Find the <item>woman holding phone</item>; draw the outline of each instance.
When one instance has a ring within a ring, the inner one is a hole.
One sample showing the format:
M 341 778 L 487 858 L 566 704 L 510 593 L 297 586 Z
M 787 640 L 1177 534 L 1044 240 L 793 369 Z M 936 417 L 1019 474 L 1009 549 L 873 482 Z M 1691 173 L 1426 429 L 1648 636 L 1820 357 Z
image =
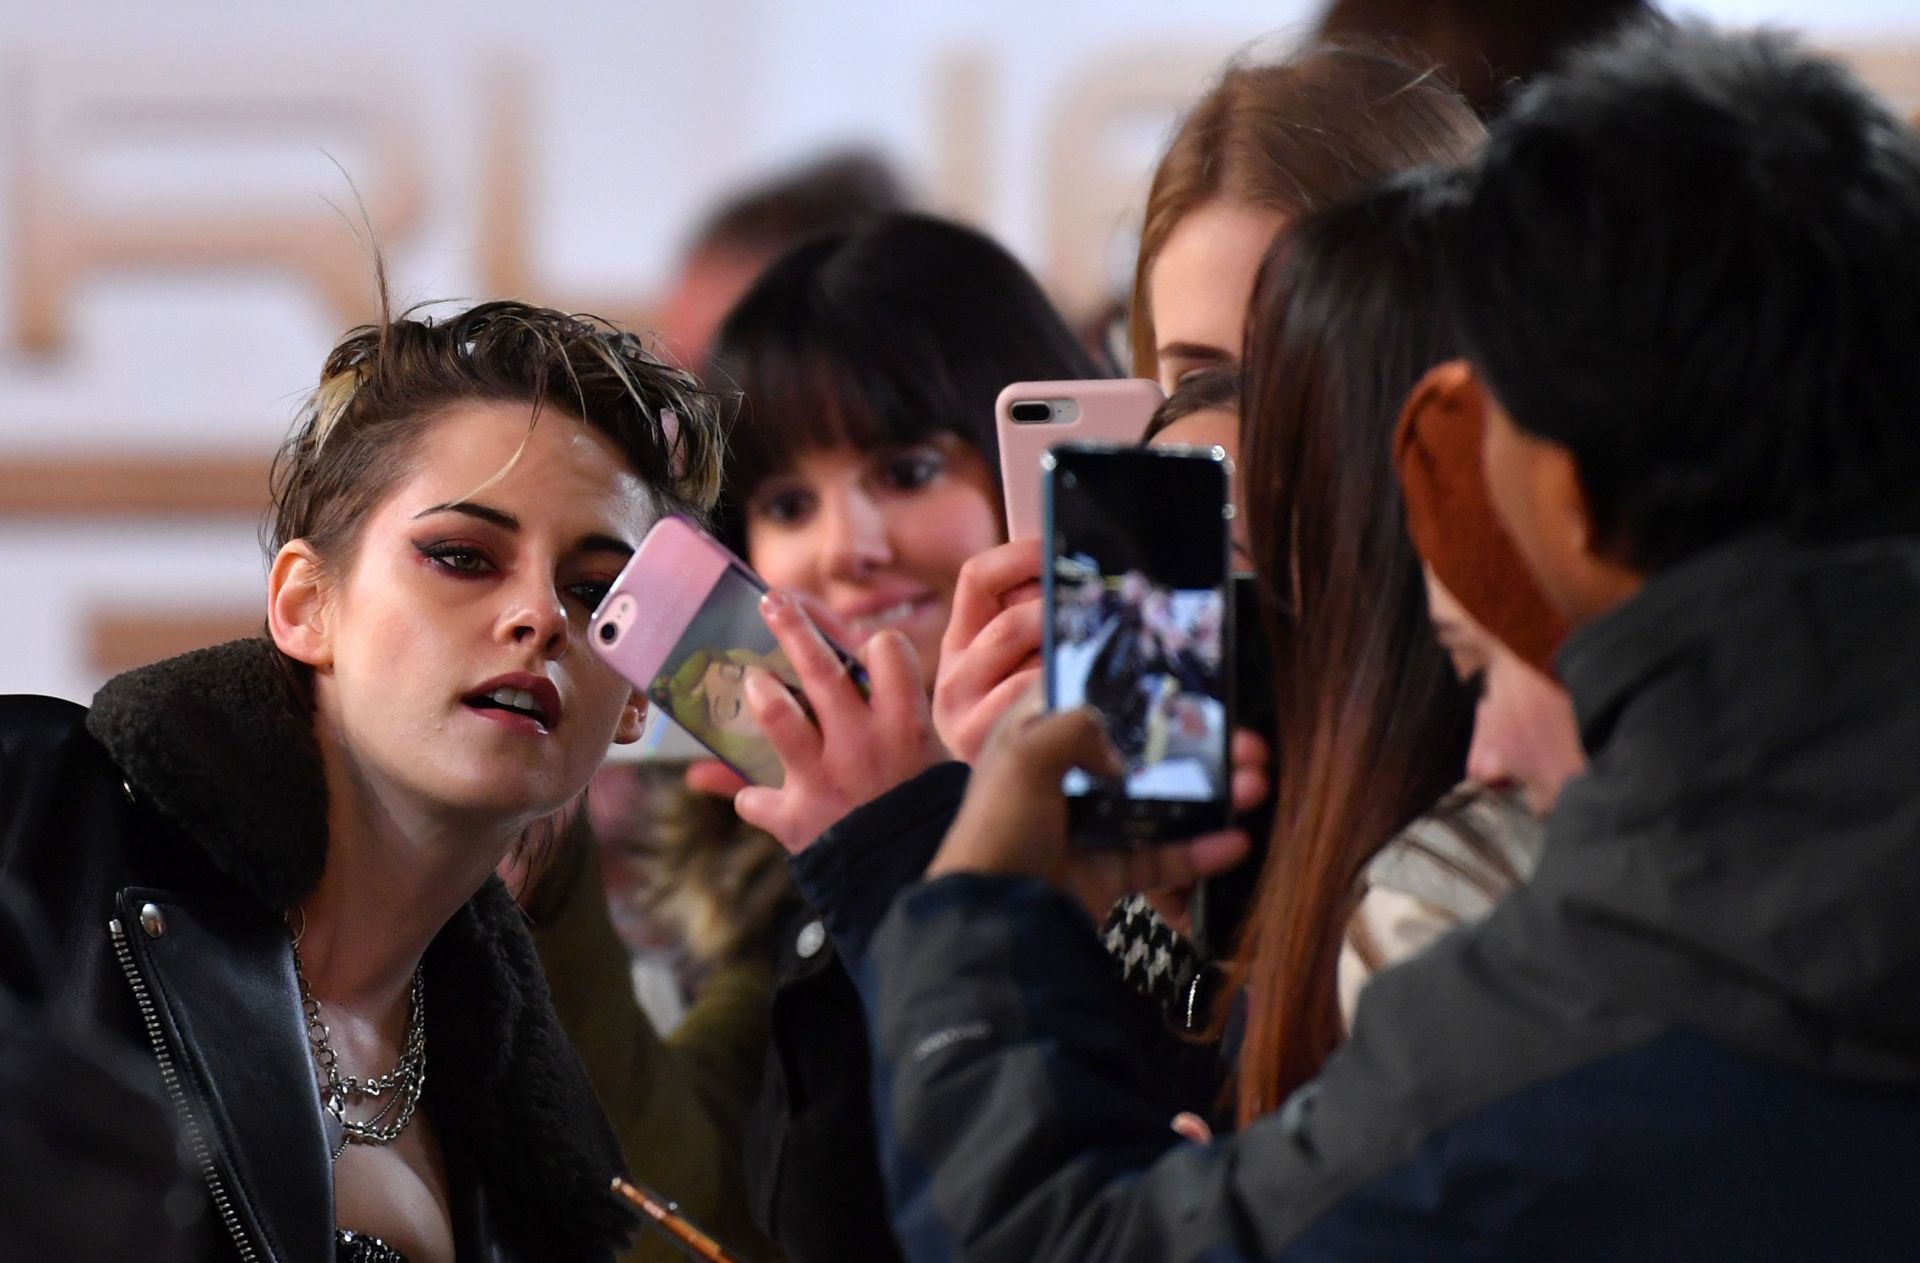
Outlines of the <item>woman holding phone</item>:
M 1468 105 L 1429 72 L 1365 48 L 1317 45 L 1276 62 L 1232 61 L 1180 121 L 1152 177 L 1141 227 L 1129 313 L 1132 374 L 1155 378 L 1171 397 L 1189 377 L 1240 365 L 1255 276 L 1276 233 L 1300 216 L 1347 199 L 1399 171 L 1459 160 L 1477 146 L 1484 130 Z M 1015 541 L 981 557 L 966 573 L 945 645 L 951 668 L 938 680 L 934 710 L 941 735 L 957 756 L 972 759 L 993 723 L 1035 677 L 1041 636 L 1036 585 L 1042 551 L 1034 541 Z
M 1452 159 L 1479 135 L 1480 123 L 1461 99 L 1430 72 L 1363 48 L 1320 45 L 1274 63 L 1233 62 L 1181 120 L 1153 176 L 1142 225 L 1129 315 L 1134 374 L 1156 377 L 1169 394 L 1191 372 L 1239 363 L 1255 275 L 1273 237 L 1287 222 L 1352 196 L 1399 170 Z
M 788 639 L 814 621 L 864 658 L 877 699 L 911 698 L 923 714 L 961 569 L 972 555 L 1003 540 L 993 404 L 1009 381 L 1095 378 L 1103 373 L 1022 266 L 988 237 L 924 214 L 893 213 L 801 245 L 771 265 L 722 323 L 706 376 L 715 389 L 738 391 L 741 404 L 729 437 L 716 533 L 778 592 L 766 620 Z M 773 938 L 772 1052 L 735 1168 L 709 1221 L 723 1240 L 744 1241 L 738 1199 L 789 1261 L 898 1258 L 887 1220 L 874 1148 L 863 1020 L 854 987 L 812 912 L 795 901 Z M 578 881 L 552 915 L 555 931 L 537 934 L 556 997 L 597 1084 L 622 1135 L 637 1129 L 653 1106 L 651 1050 L 659 1044 L 632 995 L 595 881 Z M 798 850 L 846 810 L 796 812 L 717 762 L 696 764 L 688 779 L 697 788 L 734 798 L 741 817 Z M 945 757 L 927 723 L 913 730 L 882 726 L 892 739 L 863 769 L 891 785 Z M 729 1082 L 682 1103 L 687 1130 L 738 1148 L 737 1095 L 747 1080 L 730 1074 Z M 737 1005 L 725 1039 L 705 1043 L 737 1053 L 769 1029 Z M 775 679 L 749 668 L 739 682 L 747 705 Z M 707 841 L 736 855 L 757 844 L 721 830 Z M 580 970 L 589 936 L 604 947 Z M 931 855 L 933 838 L 900 854 Z M 704 996 L 689 1022 L 706 1020 Z
M 205 1186 L 203 1258 L 608 1259 L 634 1223 L 608 1190 L 621 1155 L 549 1004 L 519 913 L 492 870 L 582 789 L 612 741 L 635 738 L 641 713 L 631 689 L 581 643 L 588 616 L 633 547 L 662 511 L 703 513 L 718 486 L 718 411 L 690 377 L 653 359 L 636 339 L 586 318 L 500 301 L 437 321 L 400 316 L 352 331 L 334 349 L 274 468 L 265 628 L 260 636 L 188 654 L 112 679 L 87 709 L 41 697 L 0 702 L 0 872 L 24 886 L 55 934 L 56 991 L 154 1059 Z
M 799 599 L 776 602 L 774 629 L 809 615 L 850 650 L 862 651 L 880 697 L 930 689 L 962 566 L 1004 538 L 994 417 L 995 397 L 1008 382 L 1105 376 L 1020 263 L 980 233 L 927 215 L 896 213 L 798 247 L 769 268 L 724 321 L 716 340 L 707 380 L 740 390 L 743 408 L 730 436 L 719 519 L 721 536 L 775 589 Z M 862 1020 L 854 987 L 809 910 L 782 941 L 768 1078 L 748 1134 L 747 1179 L 762 1226 L 793 1261 L 897 1258 L 877 1174 Z M 768 807 L 774 792 L 754 787 L 735 797 L 742 816 L 801 846 L 812 832 Z M 938 753 L 929 728 L 875 756 L 909 761 L 916 772 Z

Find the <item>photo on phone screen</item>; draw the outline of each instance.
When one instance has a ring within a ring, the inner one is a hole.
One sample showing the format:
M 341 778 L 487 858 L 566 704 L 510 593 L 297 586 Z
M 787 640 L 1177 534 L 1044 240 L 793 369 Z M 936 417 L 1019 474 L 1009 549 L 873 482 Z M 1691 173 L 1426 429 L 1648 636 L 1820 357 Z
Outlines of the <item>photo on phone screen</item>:
M 1223 814 L 1228 788 L 1229 705 L 1226 474 L 1224 461 L 1207 452 L 1166 449 L 1056 448 L 1048 486 L 1048 527 L 1053 552 L 1048 588 L 1047 695 L 1054 710 L 1087 704 L 1098 710 L 1126 768 L 1123 783 L 1070 771 L 1062 787 L 1067 795 L 1092 802 L 1091 824 L 1106 820 L 1127 836 L 1148 836 L 1156 826 L 1206 828 Z
M 747 668 L 757 666 L 770 671 L 798 693 L 798 676 L 758 612 L 761 590 L 737 570 L 726 569 L 645 690 L 650 702 L 665 711 L 677 724 L 755 783 L 778 786 L 784 777 L 780 760 L 759 729 L 746 702 L 744 687 Z

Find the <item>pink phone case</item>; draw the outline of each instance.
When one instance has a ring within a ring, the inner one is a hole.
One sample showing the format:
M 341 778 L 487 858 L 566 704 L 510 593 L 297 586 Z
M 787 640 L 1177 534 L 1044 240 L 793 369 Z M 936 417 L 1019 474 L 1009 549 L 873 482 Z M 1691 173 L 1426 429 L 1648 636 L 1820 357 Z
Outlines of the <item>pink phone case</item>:
M 1131 379 L 1016 382 L 1003 389 L 996 402 L 996 419 L 1009 539 L 1035 537 L 1042 529 L 1041 458 L 1050 447 L 1065 442 L 1137 443 L 1166 395 L 1152 379 Z M 1050 405 L 1048 420 L 1016 420 L 1015 406 Z
M 688 520 L 674 515 L 656 523 L 610 588 L 588 627 L 589 644 L 620 674 L 691 737 L 755 784 L 780 786 L 785 776 L 778 754 L 762 734 L 744 701 L 742 685 L 748 669 L 768 669 L 787 684 L 804 710 L 808 705 L 794 670 L 758 611 L 765 584 L 738 558 Z M 859 686 L 865 687 L 865 672 L 845 650 L 829 641 Z
M 684 517 L 668 516 L 653 526 L 602 600 L 589 626 L 590 644 L 624 678 L 644 693 L 707 599 L 712 588 L 732 565 L 747 569 L 724 547 Z M 604 629 L 616 629 L 610 645 Z

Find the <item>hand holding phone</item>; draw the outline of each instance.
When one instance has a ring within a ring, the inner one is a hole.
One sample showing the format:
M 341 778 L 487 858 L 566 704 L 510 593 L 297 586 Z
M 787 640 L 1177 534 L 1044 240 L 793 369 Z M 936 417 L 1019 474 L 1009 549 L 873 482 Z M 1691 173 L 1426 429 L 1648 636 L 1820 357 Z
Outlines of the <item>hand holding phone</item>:
M 972 557 L 960 570 L 949 623 L 943 639 L 933 695 L 933 717 L 941 739 L 956 758 L 972 764 L 997 720 L 1040 677 L 1044 638 L 1043 571 L 1046 556 L 1040 539 L 1014 540 Z
M 980 754 L 958 815 L 925 875 L 929 880 L 954 872 L 1026 876 L 1045 880 L 1076 901 L 1097 926 L 1117 899 L 1133 891 L 1185 886 L 1232 865 L 1246 852 L 1246 836 L 1238 830 L 1224 830 L 1156 846 L 1125 849 L 1075 847 L 1069 836 L 1069 808 L 1061 790 L 1062 778 L 1074 769 L 1092 768 L 1118 774 L 1122 767 L 1095 714 L 1084 708 L 1055 713 L 1044 712 L 1039 694 L 1028 694 L 1002 719 Z
M 762 613 L 811 704 L 811 714 L 803 710 L 792 693 L 773 677 L 756 671 L 747 680 L 745 697 L 755 720 L 786 770 L 780 787 L 752 786 L 735 795 L 735 809 L 742 819 L 772 835 L 791 853 L 801 852 L 843 816 L 946 758 L 934 730 L 917 657 L 910 641 L 898 631 L 877 632 L 865 645 L 866 684 L 858 686 L 828 640 L 812 624 L 791 595 L 775 591 L 762 598 Z
M 599 606 L 589 626 L 589 643 L 608 663 L 706 748 L 754 784 L 778 786 L 785 776 L 777 752 L 762 732 L 747 705 L 746 685 L 753 672 L 763 672 L 790 688 L 799 687 L 799 676 L 760 615 L 759 602 L 767 588 L 742 561 L 684 517 L 669 516 L 648 533 Z M 830 647 L 858 687 L 866 673 L 846 650 Z

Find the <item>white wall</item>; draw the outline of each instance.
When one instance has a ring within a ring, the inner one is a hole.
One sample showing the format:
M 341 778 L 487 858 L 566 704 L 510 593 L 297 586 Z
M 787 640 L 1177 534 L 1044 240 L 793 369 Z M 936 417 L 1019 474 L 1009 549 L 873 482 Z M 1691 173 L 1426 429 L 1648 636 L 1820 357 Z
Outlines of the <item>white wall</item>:
M 969 0 L 944 4 L 734 0 L 668 4 L 621 0 L 526 5 L 340 0 L 313 6 L 183 0 L 158 5 L 72 0 L 8 6 L 0 18 L 0 460 L 103 451 L 269 451 L 344 321 L 338 303 L 300 267 L 185 259 L 105 265 L 62 287 L 64 340 L 54 350 L 27 348 L 26 277 L 80 220 L 105 217 L 109 227 L 269 214 L 299 225 L 309 254 L 351 258 L 351 196 L 335 160 L 359 182 L 380 228 L 402 297 L 478 297 L 490 284 L 486 183 L 499 156 L 500 75 L 523 84 L 531 149 L 521 180 L 529 297 L 642 302 L 664 281 L 685 226 L 716 190 L 828 143 L 855 138 L 879 144 L 938 198 L 963 201 L 1044 275 L 1060 271 L 1046 232 L 1059 193 L 1044 180 L 1061 111 L 1111 66 L 1164 57 L 1191 92 L 1215 59 L 1264 33 L 1294 34 L 1318 7 L 1299 0 Z M 75 521 L 0 515 L 0 692 L 41 691 L 84 699 L 98 683 L 80 638 L 88 613 L 103 605 L 251 606 L 263 572 L 251 522 Z M 1804 14 L 1828 39 L 1920 31 L 1920 15 L 1895 0 L 1834 0 Z M 1120 138 L 1142 188 L 1167 117 L 1153 113 Z M 963 119 L 942 111 L 954 58 L 970 58 L 984 87 Z M 1690 8 L 1740 20 L 1799 21 L 1792 5 L 1718 0 Z M 199 125 L 193 109 L 241 95 L 241 124 Z M 958 154 L 942 140 L 973 125 L 980 149 Z M 28 218 L 29 194 L 53 209 L 38 228 Z

